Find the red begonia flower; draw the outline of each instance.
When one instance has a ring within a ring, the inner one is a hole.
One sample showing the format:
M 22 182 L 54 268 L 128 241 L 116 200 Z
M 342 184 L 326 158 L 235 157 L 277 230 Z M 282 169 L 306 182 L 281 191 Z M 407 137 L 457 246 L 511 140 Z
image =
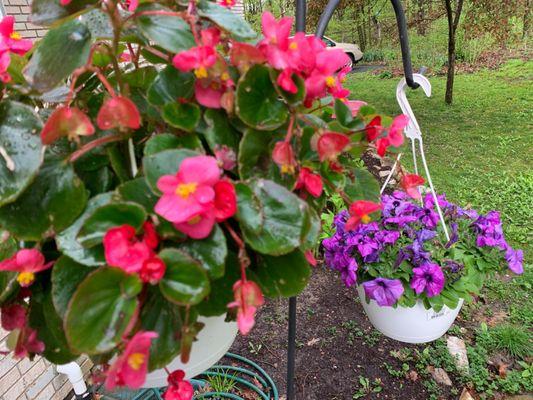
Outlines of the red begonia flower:
M 264 303 L 264 298 L 260 288 L 255 282 L 244 280 L 239 280 L 233 285 L 234 301 L 227 306 L 230 308 L 238 307 L 237 318 L 237 323 L 241 334 L 245 335 L 249 333 L 255 323 L 255 313 L 258 307 L 262 306 Z
M 100 129 L 107 130 L 116 128 L 123 129 L 139 129 L 141 122 L 141 116 L 135 104 L 128 98 L 121 96 L 115 96 L 104 102 L 97 115 L 97 124 Z
M 295 189 L 301 189 L 305 188 L 306 191 L 314 197 L 316 198 L 321 196 L 323 190 L 323 186 L 322 177 L 318 174 L 313 173 L 311 169 L 305 167 L 300 169 L 300 172 L 297 181 L 295 185 Z
M 345 230 L 351 230 L 361 223 L 366 223 L 370 222 L 371 218 L 369 214 L 373 213 L 381 209 L 381 204 L 376 203 L 369 201 L 363 200 L 353 202 L 349 209 L 350 217 L 347 221 L 345 225 Z
M 50 268 L 53 264 L 53 262 L 45 263 L 45 259 L 42 253 L 36 249 L 22 249 L 10 258 L 0 262 L 0 271 L 13 271 L 18 272 L 17 280 L 22 287 L 29 287 L 35 280 L 35 275 L 36 273 Z
M 346 149 L 350 142 L 350 138 L 342 133 L 332 132 L 326 132 L 319 137 L 317 144 L 317 149 L 319 156 L 320 161 L 326 161 L 324 160 L 335 161 L 339 155 Z
M 284 141 L 278 141 L 275 145 L 272 154 L 272 158 L 275 163 L 280 167 L 282 175 L 283 173 L 293 174 L 297 165 L 291 143 Z
M 6 305 L 1 308 L 1 325 L 3 329 L 7 331 L 11 331 L 15 329 L 22 329 L 26 324 L 27 320 L 27 316 L 26 307 L 20 304 L 14 304 Z
M 417 200 L 421 199 L 421 195 L 417 187 L 424 184 L 425 180 L 421 176 L 414 174 L 407 174 L 402 177 L 400 182 L 401 186 L 410 197 Z

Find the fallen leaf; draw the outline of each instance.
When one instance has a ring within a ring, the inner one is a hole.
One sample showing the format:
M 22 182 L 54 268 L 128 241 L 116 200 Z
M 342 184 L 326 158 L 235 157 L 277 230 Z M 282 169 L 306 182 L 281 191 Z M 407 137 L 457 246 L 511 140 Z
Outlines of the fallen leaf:
M 320 342 L 320 338 L 315 338 L 311 339 L 311 340 L 307 342 L 307 346 L 312 346 Z

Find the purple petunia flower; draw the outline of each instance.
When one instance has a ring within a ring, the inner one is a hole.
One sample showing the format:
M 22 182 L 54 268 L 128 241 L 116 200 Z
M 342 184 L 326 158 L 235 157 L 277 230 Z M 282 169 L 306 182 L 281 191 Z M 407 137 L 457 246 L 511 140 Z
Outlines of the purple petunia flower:
M 357 263 L 356 263 L 355 259 L 351 258 L 346 266 L 346 267 L 341 270 L 341 278 L 343 281 L 346 287 L 350 287 L 354 285 L 356 283 L 357 279 L 357 275 L 356 275 L 358 267 Z
M 443 289 L 445 282 L 445 277 L 439 265 L 427 262 L 417 268 L 413 268 L 414 275 L 411 281 L 410 285 L 417 295 L 425 291 L 428 297 L 433 297 L 440 294 Z
M 495 211 L 491 211 L 485 215 L 487 216 L 479 216 L 475 222 L 471 226 L 477 235 L 476 242 L 477 246 L 482 247 L 486 246 L 499 248 L 504 251 L 508 246 L 504 237 L 499 212 Z
M 394 305 L 404 292 L 404 287 L 399 279 L 376 278 L 376 279 L 369 281 L 363 283 L 363 289 L 368 297 L 376 301 L 379 306 L 390 306 Z
M 444 263 L 444 268 L 447 268 L 450 272 L 455 273 L 457 273 L 464 269 L 464 265 L 457 262 L 453 260 L 445 260 Z
M 449 241 L 445 244 L 445 248 L 450 248 L 453 244 L 457 242 L 459 238 L 458 233 L 458 224 L 456 223 L 452 223 L 451 226 L 452 234 Z
M 424 196 L 423 203 L 424 207 L 427 208 L 431 209 L 435 208 L 435 204 L 432 193 L 429 193 Z M 440 194 L 442 195 L 437 195 L 438 204 L 440 208 L 444 210 L 445 209 L 451 206 L 452 206 L 452 204 L 446 200 L 446 198 L 445 194 Z
M 439 216 L 437 212 L 430 208 L 422 208 L 415 213 L 417 220 L 421 222 L 426 228 L 433 229 L 436 227 L 439 221 Z
M 508 246 L 505 254 L 505 258 L 508 264 L 510 270 L 517 274 L 522 274 L 524 270 L 523 269 L 523 250 L 515 250 Z

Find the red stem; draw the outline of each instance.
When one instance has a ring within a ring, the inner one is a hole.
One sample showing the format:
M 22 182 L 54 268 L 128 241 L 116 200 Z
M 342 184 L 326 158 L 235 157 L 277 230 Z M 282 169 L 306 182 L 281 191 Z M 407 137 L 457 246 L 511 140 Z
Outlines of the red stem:
M 104 137 L 94 140 L 84 145 L 79 149 L 71 154 L 69 161 L 73 162 L 80 158 L 83 155 L 89 151 L 97 147 L 105 144 L 114 142 L 119 141 L 124 139 L 124 137 L 120 135 L 109 135 Z

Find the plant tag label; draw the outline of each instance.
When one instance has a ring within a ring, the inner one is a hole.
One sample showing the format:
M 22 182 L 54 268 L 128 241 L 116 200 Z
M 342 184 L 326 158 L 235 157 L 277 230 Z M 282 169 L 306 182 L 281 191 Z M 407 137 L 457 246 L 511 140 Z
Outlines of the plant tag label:
M 429 321 L 440 318 L 450 313 L 450 309 L 448 307 L 444 307 L 443 309 L 438 312 L 436 312 L 433 310 L 428 311 L 426 315 L 427 315 L 427 320 Z

